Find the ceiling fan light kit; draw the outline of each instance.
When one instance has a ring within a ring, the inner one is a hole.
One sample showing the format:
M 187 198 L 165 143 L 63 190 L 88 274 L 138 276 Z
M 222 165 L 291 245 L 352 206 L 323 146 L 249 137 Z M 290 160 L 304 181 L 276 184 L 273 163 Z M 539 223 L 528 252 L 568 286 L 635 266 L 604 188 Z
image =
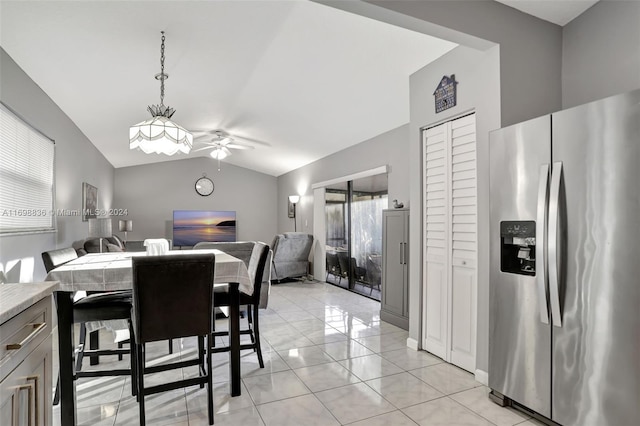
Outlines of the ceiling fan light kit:
M 224 159 L 228 156 L 232 154 L 231 153 L 227 148 L 223 147 L 216 147 L 209 154 L 212 158 L 220 160 Z
M 137 124 L 130 128 L 130 149 L 139 149 L 148 154 L 153 153 L 171 155 L 180 152 L 187 154 L 190 152 L 193 145 L 193 137 L 191 133 L 181 126 L 169 120 L 175 112 L 175 109 L 164 105 L 164 82 L 169 76 L 164 73 L 164 60 L 165 38 L 164 31 L 162 31 L 161 56 L 161 72 L 154 77 L 161 82 L 161 91 L 160 104 L 148 106 L 147 110 L 151 113 L 152 118 Z

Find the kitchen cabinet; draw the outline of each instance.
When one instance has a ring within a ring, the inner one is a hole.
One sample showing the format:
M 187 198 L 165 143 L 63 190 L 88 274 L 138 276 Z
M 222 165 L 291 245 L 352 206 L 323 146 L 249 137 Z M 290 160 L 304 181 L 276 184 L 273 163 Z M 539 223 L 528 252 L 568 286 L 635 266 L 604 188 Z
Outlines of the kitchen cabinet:
M 409 269 L 409 209 L 404 209 L 383 210 L 382 263 L 382 285 L 380 318 L 385 321 L 407 330 L 409 323 L 409 285 L 408 281 Z
M 52 338 L 51 333 L 52 307 L 51 294 L 57 283 L 25 283 L 21 284 L 0 284 L 0 322 L 0 426 L 16 426 L 29 425 L 44 426 L 52 424 Z

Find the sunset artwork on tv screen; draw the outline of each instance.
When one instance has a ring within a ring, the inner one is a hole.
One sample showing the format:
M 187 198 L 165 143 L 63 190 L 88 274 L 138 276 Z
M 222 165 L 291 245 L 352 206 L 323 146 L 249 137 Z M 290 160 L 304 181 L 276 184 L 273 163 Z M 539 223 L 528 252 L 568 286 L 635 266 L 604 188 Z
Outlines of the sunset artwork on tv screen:
M 177 210 L 173 212 L 173 246 L 194 246 L 196 243 L 205 241 L 212 242 L 232 242 L 236 241 L 236 211 L 208 211 L 186 210 Z

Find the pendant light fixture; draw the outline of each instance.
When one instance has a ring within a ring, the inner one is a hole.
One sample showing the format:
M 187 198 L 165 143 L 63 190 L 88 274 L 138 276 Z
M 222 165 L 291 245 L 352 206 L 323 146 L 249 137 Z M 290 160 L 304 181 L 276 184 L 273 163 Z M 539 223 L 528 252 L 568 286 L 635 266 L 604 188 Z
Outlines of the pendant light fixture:
M 193 140 L 193 136 L 186 129 L 170 120 L 175 111 L 173 108 L 164 105 L 164 82 L 169 76 L 164 73 L 165 47 L 165 38 L 164 31 L 162 31 L 161 56 L 161 72 L 154 77 L 161 82 L 161 93 L 159 105 L 150 105 L 147 109 L 152 116 L 152 118 L 137 124 L 130 128 L 130 149 L 139 149 L 148 154 L 153 153 L 172 155 L 178 152 L 188 154 L 192 148 Z

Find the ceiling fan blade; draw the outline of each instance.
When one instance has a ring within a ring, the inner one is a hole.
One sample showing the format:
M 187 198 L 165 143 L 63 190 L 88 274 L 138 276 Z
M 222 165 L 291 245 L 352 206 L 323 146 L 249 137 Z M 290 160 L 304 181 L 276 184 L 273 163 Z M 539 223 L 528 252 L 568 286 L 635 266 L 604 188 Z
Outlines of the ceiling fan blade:
M 193 150 L 190 152 L 197 152 L 205 150 L 209 150 L 215 148 L 214 146 L 207 146 L 209 147 L 205 147 Z
M 225 145 L 226 147 L 235 149 L 246 150 L 250 150 L 255 148 L 253 146 L 241 145 L 230 143 Z

